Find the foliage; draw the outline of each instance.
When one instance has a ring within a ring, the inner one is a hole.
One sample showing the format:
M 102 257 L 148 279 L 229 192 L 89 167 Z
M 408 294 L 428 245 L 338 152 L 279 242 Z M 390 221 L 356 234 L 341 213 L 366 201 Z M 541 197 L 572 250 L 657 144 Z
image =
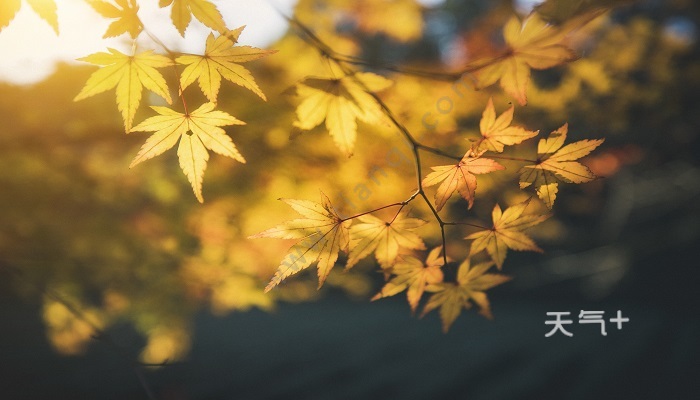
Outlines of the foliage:
M 176 30 L 185 38 L 192 20 L 209 27 L 201 54 L 184 54 L 165 47 L 139 17 L 141 0 L 87 1 L 110 24 L 104 36 L 121 36 L 133 51 L 110 49 L 80 59 L 100 68 L 66 72 L 39 89 L 63 94 L 32 99 L 49 103 L 42 119 L 53 122 L 69 144 L 56 146 L 29 112 L 5 114 L 9 126 L 34 127 L 7 135 L 3 164 L 3 185 L 16 194 L 2 206 L 36 218 L 30 224 L 10 215 L 2 223 L 4 232 L 17 232 L 18 240 L 0 237 L 7 260 L 33 260 L 25 244 L 38 239 L 53 243 L 46 251 L 58 254 L 52 276 L 36 276 L 77 304 L 101 327 L 128 317 L 148 339 L 141 360 L 158 363 L 187 353 L 189 318 L 197 306 L 208 305 L 215 313 L 273 307 L 278 300 L 297 301 L 316 299 L 319 286 L 338 288 L 360 298 L 384 299 L 405 291 L 411 312 L 438 310 L 446 332 L 462 311 L 476 305 L 483 316 L 492 317 L 486 292 L 510 279 L 491 270 L 504 268 L 508 250 L 537 252 L 557 245 L 556 236 L 567 228 L 555 216 L 587 202 L 577 200 L 599 190 L 598 181 L 583 189 L 564 188 L 564 183 L 584 183 L 624 161 L 612 150 L 590 155 L 604 140 L 588 138 L 583 121 L 593 120 L 606 135 L 624 129 L 624 123 L 590 111 L 603 99 L 620 116 L 637 104 L 648 104 L 664 94 L 627 80 L 649 53 L 656 57 L 648 73 L 660 82 L 677 49 L 642 42 L 652 28 L 643 22 L 613 23 L 595 7 L 551 26 L 535 13 L 525 17 L 513 16 L 511 10 L 493 9 L 485 20 L 499 22 L 493 33 L 484 27 L 470 33 L 468 24 L 458 30 L 468 47 L 480 37 L 502 37 L 505 48 L 491 40 L 467 52 L 470 58 L 447 67 L 430 54 L 419 60 L 405 60 L 397 50 L 426 47 L 423 18 L 429 11 L 412 1 L 392 1 L 392 12 L 416 23 L 388 23 L 383 1 L 324 2 L 331 12 L 320 12 L 316 1 L 299 1 L 288 34 L 267 50 L 237 44 L 243 28 L 229 30 L 215 2 L 204 0 L 159 1 Z M 54 301 L 46 301 L 46 319 L 56 343 L 68 343 L 65 351 L 77 351 L 91 335 Z M 8 25 L 23 2 L 9 0 L 0 7 L 0 27 Z M 45 142 L 46 149 L 14 154 L 14 136 L 27 137 L 27 149 Z M 58 31 L 49 8 L 38 11 L 35 0 L 25 2 Z M 53 204 L 68 204 L 69 212 L 47 219 Z M 24 178 L 44 189 L 43 197 L 21 187 Z M 33 110 L 37 107 L 8 101 L 2 105 L 7 110 Z M 79 220 L 82 213 L 99 213 L 115 214 L 92 221 Z M 316 282 L 294 275 L 315 266 Z M 274 202 L 279 197 L 302 217 L 290 220 L 288 209 Z M 117 113 L 113 101 L 100 93 L 116 90 Z M 131 171 L 125 167 L 162 156 Z M 535 136 L 561 126 L 535 144 Z M 291 86 L 295 96 L 276 95 Z M 144 144 L 136 132 L 151 132 Z M 373 276 L 385 278 L 379 291 Z M 509 263 L 517 264 L 516 252 L 510 252 Z M 281 240 L 245 240 L 248 236 Z M 166 151 L 178 144 L 177 156 Z M 209 150 L 226 157 L 209 158 Z M 72 235 L 61 234 L 67 225 Z

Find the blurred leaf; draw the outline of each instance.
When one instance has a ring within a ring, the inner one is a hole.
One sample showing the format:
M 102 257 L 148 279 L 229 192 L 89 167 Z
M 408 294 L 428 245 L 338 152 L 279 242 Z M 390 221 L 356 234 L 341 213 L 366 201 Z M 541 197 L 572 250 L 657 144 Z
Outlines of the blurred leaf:
M 503 35 L 508 48 L 504 54 L 496 58 L 484 61 L 480 60 L 466 67 L 467 70 L 476 69 L 479 87 L 487 87 L 499 81 L 502 88 L 522 105 L 527 104 L 526 92 L 530 77 L 530 69 L 547 69 L 574 60 L 576 56 L 573 51 L 561 43 L 567 33 L 547 24 L 534 12 L 521 23 L 516 16 L 511 17 L 503 29 Z
M 58 18 L 57 13 L 57 7 L 54 0 L 26 0 L 37 15 L 49 24 L 57 35 L 59 34 Z M 7 26 L 14 18 L 16 14 L 21 8 L 21 0 L 3 0 L 0 4 L 0 31 Z
M 222 16 L 217 7 L 208 0 L 160 0 L 158 5 L 162 8 L 166 7 L 172 4 L 171 17 L 173 23 L 183 37 L 187 28 L 191 21 L 192 15 L 205 25 L 210 28 L 222 34 L 226 34 L 228 30 Z
M 547 21 L 559 24 L 568 21 L 575 17 L 592 12 L 613 8 L 621 5 L 633 3 L 636 0 L 547 0 L 535 7 L 535 10 Z
M 140 6 L 133 0 L 116 0 L 117 6 L 113 5 L 106 1 L 98 0 L 89 0 L 88 3 L 103 17 L 117 20 L 111 23 L 104 35 L 103 38 L 115 37 L 128 32 L 134 40 L 140 34 L 143 29 L 143 25 L 137 14 Z
M 340 79 L 308 78 L 297 85 L 297 94 L 303 98 L 296 111 L 298 120 L 294 122 L 294 126 L 304 130 L 309 130 L 319 125 L 325 120 L 326 127 L 338 148 L 349 157 L 353 154 L 357 132 L 356 117 L 368 123 L 378 123 L 383 117 L 380 105 L 366 90 L 375 91 L 380 91 L 391 85 L 391 81 L 371 73 L 358 73 L 351 76 L 346 76 Z

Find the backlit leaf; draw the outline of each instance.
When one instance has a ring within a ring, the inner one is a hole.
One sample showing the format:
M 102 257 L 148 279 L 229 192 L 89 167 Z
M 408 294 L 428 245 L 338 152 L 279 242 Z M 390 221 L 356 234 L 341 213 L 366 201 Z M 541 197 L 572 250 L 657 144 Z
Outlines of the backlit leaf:
M 564 146 L 568 130 L 568 123 L 551 133 L 547 139 L 540 139 L 538 146 L 538 158 L 536 164 L 524 166 L 520 171 L 520 189 L 531 186 L 535 188 L 539 198 L 551 209 L 554 203 L 558 189 L 558 180 L 568 183 L 586 183 L 597 177 L 585 166 L 576 160 L 587 155 L 603 143 L 605 139 L 583 140 Z
M 358 73 L 351 76 L 346 76 L 340 79 L 308 78 L 297 85 L 297 94 L 304 99 L 296 109 L 297 119 L 293 125 L 304 130 L 309 130 L 319 125 L 325 120 L 325 125 L 338 148 L 349 157 L 353 152 L 356 139 L 357 124 L 356 119 L 372 124 L 380 122 L 382 118 L 382 113 L 380 105 L 365 89 L 373 92 L 382 90 L 391 85 L 391 81 L 371 73 Z
M 531 200 L 529 199 L 524 202 L 512 206 L 503 211 L 497 203 L 492 212 L 493 228 L 480 231 L 467 236 L 466 239 L 474 241 L 471 246 L 470 256 L 484 250 L 489 254 L 500 271 L 509 249 L 521 251 L 532 251 L 543 252 L 532 239 L 523 232 L 526 229 L 540 223 L 548 218 L 548 215 L 522 215 L 525 209 Z
M 205 52 L 204 56 L 194 55 L 184 55 L 177 58 L 177 62 L 187 66 L 181 74 L 181 89 L 183 90 L 197 80 L 202 91 L 211 102 L 216 102 L 220 87 L 222 78 L 251 90 L 263 99 L 267 99 L 257 85 L 251 73 L 238 63 L 250 61 L 264 57 L 274 52 L 247 46 L 234 46 L 234 42 L 228 37 L 222 35 L 215 39 L 211 32 L 207 39 Z
M 193 16 L 208 27 L 222 34 L 226 34 L 228 30 L 221 14 L 215 5 L 208 0 L 160 0 L 158 5 L 162 8 L 172 5 L 171 14 L 171 18 L 173 23 L 182 36 L 184 37 L 185 32 L 190 23 Z
M 424 292 L 432 288 L 443 281 L 444 276 L 441 269 L 444 264 L 444 258 L 440 255 L 442 250 L 442 245 L 432 250 L 429 254 L 425 262 L 411 256 L 405 256 L 391 267 L 391 272 L 394 276 L 372 299 L 372 301 L 392 296 L 406 290 L 408 302 L 414 313 Z
M 467 258 L 460 266 L 458 272 L 457 283 L 444 283 L 439 286 L 439 291 L 431 295 L 423 310 L 421 317 L 435 309 L 440 308 L 439 312 L 442 321 L 443 331 L 447 332 L 463 309 L 470 309 L 473 303 L 478 305 L 481 314 L 488 319 L 492 319 L 490 305 L 485 291 L 510 280 L 508 276 L 497 274 L 487 274 L 486 272 L 493 266 L 493 262 L 482 263 L 471 267 L 471 259 Z
M 260 238 L 303 239 L 292 246 L 277 270 L 274 276 L 266 287 L 265 292 L 269 291 L 281 283 L 284 279 L 309 267 L 312 263 L 317 262 L 318 276 L 319 283 L 318 288 L 322 286 L 338 258 L 339 250 L 348 251 L 349 243 L 349 228 L 353 220 L 344 221 L 336 212 L 326 195 L 321 193 L 323 203 L 317 203 L 305 200 L 281 199 L 304 217 L 292 220 L 252 236 L 249 238 Z
M 480 149 L 497 152 L 502 152 L 505 145 L 514 145 L 538 135 L 538 131 L 530 131 L 518 126 L 510 126 L 513 118 L 514 110 L 514 106 L 511 107 L 496 118 L 495 110 L 492 99 L 489 99 L 487 106 L 483 113 L 480 123 L 480 129 L 482 137 L 475 146 Z
M 59 34 L 58 18 L 57 13 L 57 8 L 55 0 L 26 0 L 27 2 L 37 15 L 49 24 L 57 35 Z M 14 18 L 16 14 L 21 8 L 21 0 L 2 0 L 0 3 L 0 31 L 10 23 Z
M 576 56 L 573 51 L 562 43 L 566 32 L 546 24 L 536 13 L 532 13 L 522 22 L 514 15 L 506 24 L 503 31 L 504 38 L 508 48 L 505 53 L 482 67 L 475 65 L 467 66 L 467 69 L 478 69 L 477 76 L 480 87 L 487 87 L 499 81 L 502 88 L 522 105 L 527 103 L 526 89 L 529 81 L 531 68 L 538 69 L 547 69 L 574 60 Z M 479 60 L 479 64 L 484 62 Z
M 166 81 L 157 69 L 172 65 L 172 61 L 166 57 L 155 54 L 150 50 L 130 56 L 110 48 L 108 53 L 101 52 L 90 55 L 79 60 L 103 66 L 92 74 L 79 94 L 75 97 L 74 101 L 78 101 L 112 89 L 116 87 L 117 108 L 121 111 L 126 131 L 130 132 L 136 111 L 141 102 L 143 86 L 164 98 L 170 105 L 172 102 Z
M 403 212 L 391 221 L 385 221 L 368 214 L 357 218 L 360 222 L 350 227 L 350 235 L 353 245 L 350 251 L 346 268 L 351 268 L 360 260 L 374 252 L 377 260 L 382 268 L 387 268 L 394 264 L 400 248 L 415 250 L 426 249 L 422 239 L 412 231 L 427 222 L 416 218 L 407 218 Z
M 125 33 L 129 33 L 131 37 L 135 39 L 143 30 L 143 25 L 137 14 L 139 7 L 135 0 L 115 0 L 116 5 L 104 0 L 89 0 L 88 3 L 101 15 L 106 18 L 115 19 L 117 21 L 112 22 L 103 36 L 104 38 L 115 37 Z
M 187 177 L 198 200 L 203 203 L 202 192 L 202 180 L 209 156 L 207 149 L 236 160 L 245 164 L 245 159 L 240 154 L 231 139 L 221 127 L 229 125 L 243 125 L 243 122 L 222 111 L 214 111 L 214 103 L 206 103 L 188 114 L 183 114 L 172 110 L 166 107 L 152 107 L 159 115 L 147 119 L 130 130 L 134 132 L 154 132 L 146 141 L 132 162 L 130 167 L 157 156 L 171 148 L 179 141 L 177 152 L 180 166 Z
M 440 211 L 450 197 L 456 190 L 469 204 L 470 209 L 473 205 L 477 185 L 476 174 L 484 174 L 499 170 L 504 170 L 503 166 L 491 159 L 481 157 L 484 151 L 475 153 L 470 149 L 457 164 L 432 167 L 433 172 L 429 173 L 422 181 L 423 187 L 429 187 L 440 183 L 435 196 L 436 210 Z

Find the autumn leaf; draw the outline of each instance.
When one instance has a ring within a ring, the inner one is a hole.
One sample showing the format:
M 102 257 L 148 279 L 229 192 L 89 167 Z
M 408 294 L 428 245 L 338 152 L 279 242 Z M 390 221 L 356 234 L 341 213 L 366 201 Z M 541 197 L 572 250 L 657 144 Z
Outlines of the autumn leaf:
M 130 132 L 154 132 L 146 141 L 132 162 L 130 168 L 142 162 L 157 156 L 172 148 L 179 141 L 178 151 L 179 163 L 181 168 L 187 177 L 199 202 L 203 202 L 202 193 L 202 180 L 209 156 L 207 149 L 236 160 L 245 164 L 245 159 L 240 154 L 231 139 L 221 127 L 229 125 L 241 125 L 246 124 L 223 111 L 214 111 L 215 103 L 205 103 L 197 109 L 187 114 L 183 114 L 165 107 L 152 107 L 159 115 L 147 119 L 133 128 Z
M 57 35 L 59 34 L 58 18 L 57 13 L 57 7 L 54 0 L 26 0 L 37 15 L 49 24 Z M 14 18 L 16 14 L 21 8 L 21 0 L 2 0 L 0 3 L 0 31 L 7 26 Z
M 154 54 L 151 50 L 130 56 L 122 53 L 117 50 L 109 48 L 109 53 L 99 52 L 80 59 L 79 60 L 102 66 L 103 67 L 92 74 L 79 94 L 75 97 L 74 101 L 78 101 L 98 94 L 116 87 L 117 108 L 121 111 L 126 131 L 130 132 L 136 111 L 140 103 L 144 86 L 166 100 L 168 104 L 172 103 L 166 81 L 157 69 L 172 65 L 172 61 L 165 56 Z
M 475 153 L 470 149 L 457 164 L 432 167 L 433 172 L 429 173 L 422 181 L 423 187 L 429 187 L 440 183 L 435 196 L 436 207 L 437 211 L 441 210 L 446 202 L 456 190 L 469 204 L 470 209 L 473 205 L 477 185 L 476 174 L 484 174 L 499 170 L 504 170 L 503 166 L 491 159 L 481 157 L 484 151 Z
M 530 131 L 518 126 L 510 126 L 513 119 L 514 111 L 514 106 L 511 107 L 496 118 L 495 109 L 491 97 L 483 113 L 480 123 L 480 129 L 482 137 L 476 144 L 476 149 L 498 152 L 502 152 L 505 145 L 514 145 L 538 135 L 538 131 Z
M 427 222 L 416 218 L 407 218 L 405 213 L 401 213 L 390 221 L 385 221 L 368 214 L 357 218 L 360 222 L 350 227 L 350 236 L 352 245 L 345 268 L 351 268 L 360 260 L 374 252 L 377 260 L 382 268 L 387 268 L 395 263 L 400 248 L 415 250 L 426 249 L 422 239 L 412 231 Z
M 187 66 L 181 74 L 180 84 L 182 91 L 197 80 L 202 91 L 211 102 L 216 102 L 220 87 L 222 77 L 231 82 L 246 88 L 252 91 L 264 100 L 267 99 L 259 88 L 250 72 L 238 63 L 255 60 L 266 56 L 275 52 L 247 46 L 234 46 L 234 41 L 223 35 L 215 39 L 211 32 L 206 41 L 206 48 L 203 56 L 195 55 L 184 55 L 177 58 L 176 62 Z
M 201 22 L 208 27 L 224 35 L 228 30 L 221 14 L 215 5 L 208 0 L 159 0 L 159 6 L 162 8 L 172 5 L 171 14 L 171 18 L 173 23 L 183 38 L 185 32 L 191 21 L 193 15 Z
M 485 291 L 510 280 L 509 276 L 485 273 L 495 264 L 491 262 L 481 263 L 471 267 L 471 258 L 467 258 L 460 266 L 458 270 L 457 283 L 442 283 L 438 292 L 431 295 L 422 312 L 421 317 L 439 307 L 439 311 L 442 322 L 443 331 L 446 333 L 459 315 L 463 309 L 470 309 L 473 303 L 478 305 L 481 315 L 489 319 L 493 318 L 490 308 L 490 304 Z
M 383 298 L 395 295 L 407 289 L 407 299 L 412 311 L 415 312 L 421 297 L 426 290 L 443 281 L 444 276 L 441 268 L 444 264 L 444 258 L 440 255 L 442 250 L 442 245 L 432 250 L 426 259 L 425 263 L 414 257 L 410 256 L 405 256 L 391 267 L 391 273 L 395 276 L 370 300 L 374 301 Z
M 596 176 L 585 166 L 576 160 L 587 155 L 603 143 L 605 139 L 583 140 L 564 146 L 568 130 L 568 123 L 551 133 L 547 139 L 539 139 L 537 164 L 524 166 L 520 171 L 520 188 L 522 189 L 530 186 L 534 187 L 539 197 L 550 210 L 553 206 L 558 190 L 558 179 L 567 183 L 574 183 L 578 184 L 592 181 Z
M 359 73 L 337 79 L 315 78 L 308 78 L 297 85 L 297 94 L 303 99 L 296 110 L 298 120 L 294 122 L 294 126 L 304 130 L 309 130 L 319 125 L 325 120 L 325 125 L 338 148 L 349 157 L 353 152 L 356 139 L 357 124 L 356 119 L 372 124 L 380 122 L 382 118 L 382 111 L 380 106 L 377 102 L 365 89 L 375 92 L 380 91 L 391 85 L 391 81 L 371 73 Z
M 115 37 L 125 33 L 129 33 L 131 37 L 135 39 L 143 30 L 143 25 L 137 14 L 139 7 L 135 0 L 115 0 L 116 6 L 107 1 L 99 0 L 89 0 L 88 4 L 105 18 L 116 19 L 116 21 L 112 22 L 103 36 L 104 38 Z
M 343 220 L 336 212 L 326 195 L 321 192 L 322 204 L 304 200 L 281 199 L 304 217 L 288 221 L 283 224 L 249 237 L 250 238 L 260 238 L 303 239 L 292 246 L 277 270 L 274 276 L 266 287 L 265 292 L 269 291 L 282 282 L 286 278 L 307 268 L 314 262 L 318 262 L 317 266 L 319 283 L 318 288 L 322 286 L 338 258 L 339 250 L 348 251 L 349 243 L 349 228 L 353 220 Z
M 499 81 L 502 88 L 522 105 L 527 104 L 526 88 L 530 78 L 531 69 L 547 69 L 573 60 L 577 57 L 572 50 L 562 44 L 566 32 L 546 24 L 537 13 L 533 13 L 521 23 L 517 17 L 513 16 L 506 24 L 503 31 L 504 38 L 508 48 L 504 54 L 482 66 L 483 61 L 470 65 L 466 69 L 478 69 L 477 76 L 480 87 L 487 87 Z
M 512 206 L 503 211 L 497 203 L 492 211 L 493 227 L 490 229 L 486 229 L 472 234 L 466 237 L 466 239 L 475 241 L 471 245 L 470 256 L 484 250 L 489 254 L 500 271 L 506 256 L 508 248 L 519 251 L 532 251 L 543 252 L 532 239 L 526 235 L 523 231 L 547 219 L 549 215 L 522 215 L 530 200 L 523 202 Z

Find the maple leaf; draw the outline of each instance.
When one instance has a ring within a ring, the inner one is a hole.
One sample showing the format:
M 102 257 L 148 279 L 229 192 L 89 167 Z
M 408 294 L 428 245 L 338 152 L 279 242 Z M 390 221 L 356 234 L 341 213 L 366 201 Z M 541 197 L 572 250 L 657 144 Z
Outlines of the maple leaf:
M 54 0 L 26 0 L 27 2 L 37 15 L 49 24 L 57 35 L 59 34 L 58 18 L 57 13 L 57 7 Z M 21 0 L 2 0 L 0 3 L 0 31 L 7 26 L 14 18 L 16 14 L 21 8 Z
M 477 183 L 475 174 L 484 174 L 499 170 L 504 170 L 503 166 L 491 159 L 481 157 L 484 151 L 476 153 L 470 149 L 457 164 L 432 167 L 433 172 L 429 173 L 422 181 L 423 187 L 429 187 L 441 183 L 436 192 L 435 199 L 437 212 L 441 210 L 446 202 L 456 190 L 469 204 L 470 209 L 473 205 Z
M 361 222 L 354 225 L 350 228 L 350 234 L 352 245 L 346 266 L 349 270 L 359 261 L 375 251 L 375 256 L 382 268 L 387 268 L 394 264 L 400 248 L 415 250 L 424 250 L 425 246 L 421 238 L 412 231 L 427 222 L 416 218 L 406 218 L 406 213 L 398 214 L 392 221 L 387 222 L 368 214 L 356 218 Z
M 495 264 L 491 262 L 481 263 L 471 267 L 471 259 L 467 258 L 460 266 L 458 270 L 457 283 L 442 283 L 438 292 L 431 295 L 422 312 L 421 317 L 439 307 L 443 331 L 446 333 L 459 315 L 462 309 L 468 309 L 472 308 L 472 302 L 480 308 L 480 314 L 489 319 L 493 318 L 490 308 L 490 304 L 485 291 L 510 280 L 511 277 L 499 274 L 489 274 L 485 273 Z
M 252 91 L 264 100 L 267 99 L 257 85 L 251 73 L 239 63 L 255 60 L 266 56 L 275 52 L 260 49 L 248 46 L 234 46 L 234 41 L 229 37 L 222 35 L 215 39 L 211 32 L 206 41 L 206 48 L 203 56 L 195 55 L 184 55 L 176 58 L 176 62 L 187 66 L 181 74 L 181 91 L 197 80 L 202 91 L 211 102 L 216 102 L 222 78 L 246 88 Z
M 568 130 L 568 123 L 551 133 L 547 139 L 540 139 L 537 150 L 538 156 L 536 164 L 524 166 L 520 171 L 520 188 L 522 189 L 530 186 L 534 187 L 539 197 L 550 210 L 553 206 L 558 190 L 558 179 L 567 183 L 583 183 L 591 181 L 597 177 L 586 167 L 577 161 L 588 154 L 603 143 L 605 139 L 583 140 L 564 146 Z
M 90 76 L 86 84 L 73 101 L 78 101 L 98 94 L 116 87 L 117 108 L 121 111 L 126 131 L 130 132 L 136 111 L 140 103 L 144 86 L 166 100 L 169 104 L 173 104 L 171 99 L 166 81 L 157 69 L 172 65 L 172 61 L 164 56 L 155 54 L 150 50 L 130 56 L 109 47 L 109 53 L 99 52 L 80 59 L 79 60 L 103 66 Z
M 272 228 L 251 236 L 248 238 L 259 238 L 304 239 L 291 247 L 288 253 L 284 258 L 270 282 L 265 289 L 266 293 L 281 283 L 284 279 L 309 267 L 312 263 L 317 262 L 317 272 L 319 281 L 318 288 L 322 286 L 338 258 L 338 254 L 340 250 L 347 252 L 349 245 L 349 228 L 353 220 L 345 220 L 338 215 L 327 196 L 321 192 L 322 200 L 321 204 L 305 200 L 281 199 L 306 218 L 294 219 Z
M 497 152 L 502 152 L 505 145 L 514 145 L 538 135 L 538 131 L 530 131 L 518 126 L 510 126 L 514 113 L 514 106 L 511 107 L 496 118 L 495 110 L 492 99 L 490 98 L 481 118 L 480 125 L 480 129 L 482 137 L 476 144 L 476 148 Z
M 503 211 L 497 203 L 492 212 L 493 226 L 491 229 L 487 229 L 471 234 L 465 238 L 469 240 L 474 240 L 471 247 L 470 256 L 484 250 L 489 254 L 496 264 L 499 270 L 501 269 L 507 253 L 508 248 L 519 251 L 532 251 L 543 252 L 523 231 L 549 218 L 549 215 L 522 215 L 524 211 L 531 199 L 525 201 L 512 206 Z
M 415 312 L 421 297 L 426 290 L 432 290 L 435 285 L 442 282 L 444 277 L 441 267 L 444 265 L 444 259 L 440 254 L 443 246 L 438 246 L 430 252 L 425 262 L 411 256 L 402 257 L 402 261 L 397 261 L 391 268 L 391 273 L 395 275 L 371 300 L 373 301 L 383 298 L 392 296 L 401 292 L 407 289 L 407 299 L 412 311 Z
M 294 121 L 294 126 L 304 130 L 309 130 L 319 125 L 325 120 L 325 125 L 338 148 L 348 156 L 352 155 L 355 143 L 357 127 L 356 122 L 357 118 L 367 123 L 376 124 L 382 120 L 382 111 L 380 106 L 377 102 L 365 89 L 375 92 L 384 89 L 391 85 L 391 81 L 371 73 L 359 73 L 338 79 L 308 78 L 297 85 L 297 94 L 304 98 L 297 108 L 296 112 L 298 121 Z
M 236 160 L 245 164 L 245 159 L 240 154 L 231 139 L 220 126 L 246 124 L 223 111 L 214 111 L 215 103 L 205 103 L 197 109 L 187 114 L 183 114 L 165 107 L 151 106 L 159 115 L 147 119 L 133 128 L 130 132 L 154 132 L 146 141 L 132 162 L 130 168 L 144 161 L 159 155 L 171 148 L 180 140 L 177 152 L 180 166 L 190 182 L 195 195 L 199 202 L 203 202 L 202 193 L 202 180 L 209 156 L 207 149 Z
M 477 75 L 480 87 L 487 87 L 500 80 L 501 87 L 522 105 L 527 104 L 526 88 L 530 78 L 531 69 L 547 69 L 574 60 L 576 56 L 573 51 L 561 43 L 565 36 L 566 32 L 544 22 L 537 13 L 533 13 L 521 23 L 515 15 L 504 26 L 503 33 L 508 49 L 502 56 L 490 61 L 484 66 L 475 65 L 467 66 L 467 70 L 478 68 Z
M 221 14 L 215 5 L 208 0 L 159 0 L 159 6 L 162 8 L 172 5 L 171 14 L 171 18 L 173 23 L 183 38 L 185 32 L 191 21 L 193 15 L 201 22 L 208 27 L 224 35 L 228 30 Z
M 106 1 L 100 0 L 88 0 L 90 6 L 101 15 L 106 18 L 117 19 L 111 23 L 104 35 L 103 38 L 115 37 L 125 33 L 129 33 L 131 37 L 135 39 L 143 30 L 143 25 L 137 14 L 139 7 L 135 0 L 114 0 L 116 5 Z

